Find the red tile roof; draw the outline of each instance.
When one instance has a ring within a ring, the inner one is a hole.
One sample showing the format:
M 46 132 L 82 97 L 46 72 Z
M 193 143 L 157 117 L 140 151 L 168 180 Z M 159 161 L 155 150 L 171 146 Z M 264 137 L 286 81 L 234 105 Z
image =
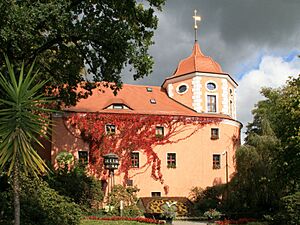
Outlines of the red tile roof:
M 82 99 L 78 102 L 76 106 L 66 108 L 65 111 L 84 112 L 118 113 L 141 114 L 164 115 L 172 115 L 195 116 L 220 117 L 230 119 L 230 117 L 224 115 L 212 114 L 200 114 L 191 109 L 168 97 L 168 96 L 164 89 L 160 87 L 156 86 L 142 86 L 136 85 L 124 84 L 122 88 L 115 97 L 112 90 L 108 88 L 102 86 L 100 87 L 102 91 L 95 89 L 93 91 L 93 95 L 86 99 Z M 122 104 L 126 105 L 130 109 L 116 109 L 106 108 L 113 104 Z M 147 87 L 152 88 L 152 92 L 147 92 Z M 152 104 L 149 100 L 154 99 L 156 103 Z
M 173 77 L 179 76 L 185 74 L 196 72 L 220 73 L 223 73 L 221 66 L 210 57 L 206 56 L 202 53 L 198 43 L 197 40 L 194 45 L 192 53 L 188 58 L 181 60 L 176 70 L 173 75 Z

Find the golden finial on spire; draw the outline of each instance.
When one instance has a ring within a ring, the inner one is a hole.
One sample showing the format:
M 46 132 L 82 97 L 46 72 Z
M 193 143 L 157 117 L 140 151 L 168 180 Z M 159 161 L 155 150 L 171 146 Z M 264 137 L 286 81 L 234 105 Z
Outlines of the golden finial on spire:
M 195 8 L 194 13 L 194 17 L 193 15 L 194 20 L 194 24 L 195 36 L 195 41 L 197 41 L 197 30 L 198 26 L 197 25 L 197 21 L 201 21 L 201 17 L 199 16 L 197 16 L 197 11 Z

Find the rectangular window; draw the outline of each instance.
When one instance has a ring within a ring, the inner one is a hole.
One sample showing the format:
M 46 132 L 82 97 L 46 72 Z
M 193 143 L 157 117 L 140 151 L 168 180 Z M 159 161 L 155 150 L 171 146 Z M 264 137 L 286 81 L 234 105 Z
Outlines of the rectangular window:
M 132 179 L 128 179 L 126 182 L 127 186 L 133 186 L 133 180 Z
M 211 128 L 211 139 L 216 140 L 214 139 L 219 139 L 219 129 L 217 128 Z
M 137 152 L 132 152 L 131 155 L 131 167 L 134 168 L 139 168 L 139 153 Z
M 220 154 L 213 154 L 213 169 L 220 169 L 221 166 L 220 157 L 221 159 Z
M 161 197 L 161 192 L 151 192 L 151 197 Z
M 156 126 L 156 130 L 155 133 L 157 137 L 164 137 L 164 127 L 160 126 Z
M 108 125 L 105 125 L 105 128 L 106 134 L 114 134 L 116 132 L 116 128 L 115 125 L 110 124 L 106 124 Z
M 167 167 L 170 168 L 176 168 L 176 153 L 167 153 Z
M 216 96 L 214 95 L 207 95 L 207 111 L 210 112 L 214 112 L 218 111 L 216 109 Z
M 83 164 L 87 164 L 88 162 L 88 152 L 86 151 L 78 151 L 78 157 L 79 163 Z
M 232 116 L 233 112 L 233 104 L 232 100 L 230 100 L 230 104 L 229 109 L 230 110 L 229 114 Z

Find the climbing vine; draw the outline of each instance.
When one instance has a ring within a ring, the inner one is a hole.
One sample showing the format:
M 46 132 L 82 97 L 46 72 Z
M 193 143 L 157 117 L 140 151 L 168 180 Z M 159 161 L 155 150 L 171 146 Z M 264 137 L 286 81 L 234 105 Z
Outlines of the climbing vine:
M 151 166 L 151 174 L 152 178 L 163 183 L 163 176 L 161 172 L 161 161 L 158 156 L 157 152 L 153 151 L 155 146 L 176 143 L 190 137 L 200 129 L 208 124 L 221 122 L 219 118 L 160 115 L 121 114 L 89 113 L 70 113 L 65 118 L 65 123 L 72 133 L 77 132 L 90 145 L 89 158 L 89 168 L 92 174 L 101 174 L 103 179 L 107 174 L 103 166 L 103 155 L 107 154 L 111 152 L 117 154 L 120 159 L 120 164 L 117 174 L 124 173 L 124 181 L 130 178 L 129 171 L 132 165 L 131 158 L 131 152 L 137 151 L 146 156 L 147 160 L 144 165 L 140 165 L 139 169 L 146 169 Z M 156 126 L 160 126 L 164 127 L 164 135 L 156 135 Z M 107 132 L 106 125 L 114 125 L 114 129 Z

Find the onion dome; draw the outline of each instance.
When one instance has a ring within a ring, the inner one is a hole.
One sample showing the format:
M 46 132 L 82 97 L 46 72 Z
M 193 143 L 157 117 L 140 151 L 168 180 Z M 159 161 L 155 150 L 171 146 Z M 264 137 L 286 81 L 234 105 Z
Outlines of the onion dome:
M 176 70 L 173 75 L 173 77 L 191 73 L 196 72 L 220 73 L 223 73 L 221 66 L 210 57 L 206 56 L 202 53 L 198 43 L 196 40 L 195 42 L 192 53 L 188 58 L 181 60 Z

